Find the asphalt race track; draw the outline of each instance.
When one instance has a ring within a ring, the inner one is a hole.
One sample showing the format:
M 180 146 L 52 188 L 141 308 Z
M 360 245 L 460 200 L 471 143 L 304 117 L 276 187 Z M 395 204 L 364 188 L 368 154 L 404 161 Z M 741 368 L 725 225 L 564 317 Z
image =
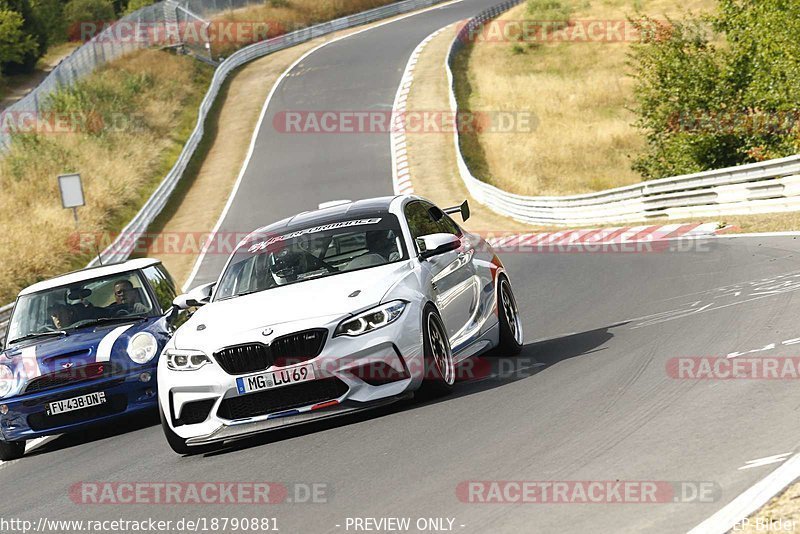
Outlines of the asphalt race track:
M 798 356 L 800 302 L 800 242 L 792 237 L 743 237 L 686 242 L 683 250 L 646 253 L 503 254 L 524 318 L 527 345 L 517 361 L 494 360 L 488 376 L 458 383 L 455 394 L 437 402 L 403 404 L 356 416 L 247 440 L 208 456 L 178 457 L 168 448 L 155 417 L 138 418 L 114 428 L 57 438 L 37 448 L 21 460 L 0 465 L 3 516 L 30 519 L 172 519 L 228 516 L 277 518 L 280 531 L 292 533 L 346 532 L 347 517 L 454 518 L 455 532 L 686 532 L 773 470 L 777 463 L 740 470 L 750 460 L 797 451 L 796 426 L 800 391 L 791 380 L 693 380 L 671 378 L 666 369 L 671 358 L 725 355 L 759 349 L 758 355 Z M 272 116 L 282 110 L 351 110 L 390 109 L 402 71 L 413 48 L 432 31 L 476 12 L 493 2 L 469 0 L 372 29 L 322 48 L 298 64 L 276 91 L 256 142 L 254 154 L 221 231 L 241 232 L 316 206 L 320 201 L 392 194 L 388 135 L 281 135 L 272 130 Z M 327 484 L 329 502 L 250 506 L 77 505 L 69 498 L 69 487 L 80 481 L 243 481 Z M 710 482 L 719 490 L 713 502 L 641 504 L 478 504 L 461 502 L 455 492 L 459 482 L 474 480 L 587 481 L 629 480 Z M 215 279 L 225 257 L 208 255 L 195 282 Z

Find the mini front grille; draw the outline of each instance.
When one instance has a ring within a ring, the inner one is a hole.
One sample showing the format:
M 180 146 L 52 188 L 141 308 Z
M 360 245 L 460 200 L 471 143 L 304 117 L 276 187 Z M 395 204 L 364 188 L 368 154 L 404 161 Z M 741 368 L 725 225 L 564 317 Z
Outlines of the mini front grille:
M 260 416 L 291 409 L 316 404 L 322 402 L 339 398 L 348 391 L 347 385 L 337 378 L 326 378 L 239 396 L 224 399 L 221 403 L 217 413 L 221 417 L 229 420 Z
M 112 377 L 119 372 L 118 368 L 112 364 L 107 362 L 96 362 L 88 365 L 66 369 L 53 373 L 49 373 L 32 379 L 25 388 L 25 393 L 29 393 L 43 391 L 56 388 L 65 385 L 69 385 L 96 379 Z
M 215 359 L 227 374 L 238 375 L 265 370 L 273 365 L 282 367 L 313 359 L 321 353 L 327 336 L 327 329 L 313 329 L 294 333 L 276 338 L 269 346 L 259 343 L 244 344 L 224 348 L 214 354 Z

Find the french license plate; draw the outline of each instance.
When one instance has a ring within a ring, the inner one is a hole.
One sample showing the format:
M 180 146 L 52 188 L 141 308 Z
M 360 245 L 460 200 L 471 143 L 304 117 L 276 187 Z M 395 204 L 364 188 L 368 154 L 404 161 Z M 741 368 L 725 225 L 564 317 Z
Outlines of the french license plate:
M 56 415 L 62 413 L 78 410 L 106 403 L 105 392 L 96 392 L 64 400 L 61 400 L 49 403 L 46 410 L 47 415 Z
M 237 378 L 237 387 L 239 394 L 245 394 L 257 391 L 275 388 L 287 385 L 316 379 L 312 365 L 308 365 L 298 366 L 276 371 L 273 371 L 245 377 Z

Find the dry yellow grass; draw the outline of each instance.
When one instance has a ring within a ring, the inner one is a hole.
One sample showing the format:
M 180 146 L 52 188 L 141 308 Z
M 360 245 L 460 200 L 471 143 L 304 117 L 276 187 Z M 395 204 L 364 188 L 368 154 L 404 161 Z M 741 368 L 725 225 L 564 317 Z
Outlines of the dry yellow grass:
M 565 229 L 563 227 L 527 225 L 495 213 L 473 199 L 467 191 L 457 171 L 453 141 L 451 134 L 429 133 L 408 133 L 407 138 L 410 176 L 417 194 L 428 198 L 440 205 L 454 205 L 466 198 L 470 199 L 473 216 L 465 226 L 472 231 L 498 233 L 509 232 L 556 231 Z M 415 69 L 407 106 L 408 112 L 448 109 L 447 77 L 442 66 L 455 30 L 451 26 L 431 40 L 421 54 Z M 742 232 L 763 232 L 800 230 L 800 212 L 730 216 L 709 219 L 724 225 L 736 227 Z M 677 223 L 704 223 L 710 220 L 683 219 L 677 220 L 663 220 L 628 223 L 624 226 Z
M 452 133 L 407 133 L 409 170 L 415 193 L 429 199 L 442 206 L 456 205 L 469 198 L 472 215 L 464 226 L 471 231 L 496 233 L 507 232 L 527 231 L 531 228 L 515 220 L 496 214 L 471 198 L 458 173 Z M 409 112 L 449 109 L 447 78 L 443 65 L 454 31 L 452 25 L 429 42 L 420 57 L 414 71 L 414 79 L 406 105 Z
M 532 47 L 520 46 L 515 53 L 511 43 L 480 40 L 460 57 L 457 78 L 460 104 L 474 110 L 533 111 L 539 124 L 533 133 L 482 133 L 476 139 L 466 135 L 464 144 L 473 172 L 486 181 L 507 190 L 527 195 L 556 195 L 583 193 L 640 182 L 642 178 L 630 169 L 630 158 L 644 147 L 643 135 L 631 125 L 635 118 L 631 112 L 633 79 L 629 77 L 625 59 L 630 43 L 572 42 L 549 42 Z M 624 20 L 637 14 L 631 2 L 623 0 L 604 0 L 590 3 L 573 0 L 562 0 L 574 9 L 570 18 L 574 20 Z M 635 3 L 641 12 L 658 18 L 664 15 L 681 16 L 689 10 L 696 15 L 714 8 L 715 0 L 641 0 Z M 501 21 L 515 21 L 528 17 L 525 3 L 500 16 Z
M 102 112 L 112 109 L 121 110 L 128 126 L 122 130 L 96 134 L 85 132 L 35 135 L 15 140 L 9 153 L 0 160 L 0 225 L 0 255 L 4 260 L 0 265 L 0 302 L 5 303 L 12 299 L 20 288 L 47 277 L 82 266 L 93 255 L 76 249 L 74 225 L 71 212 L 61 208 L 56 176 L 66 172 L 81 172 L 87 205 L 79 210 L 82 232 L 118 231 L 141 205 L 172 164 L 193 126 L 198 104 L 207 87 L 211 69 L 188 57 L 152 50 L 130 55 L 92 74 L 85 82 L 93 87 L 90 98 L 82 91 L 75 92 L 66 112 Z

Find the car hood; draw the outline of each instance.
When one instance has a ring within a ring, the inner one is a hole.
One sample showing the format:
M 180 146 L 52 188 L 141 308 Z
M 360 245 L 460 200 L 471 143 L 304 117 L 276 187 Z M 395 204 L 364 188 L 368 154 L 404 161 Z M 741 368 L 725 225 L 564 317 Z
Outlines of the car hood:
M 176 348 L 213 351 L 223 346 L 253 339 L 254 331 L 258 336 L 268 326 L 278 335 L 316 326 L 321 326 L 340 317 L 377 305 L 388 291 L 411 272 L 410 262 L 405 261 L 297 283 L 239 297 L 214 302 L 200 308 L 176 333 L 174 339 Z
M 0 363 L 10 366 L 14 372 L 20 390 L 32 379 L 38 376 L 68 369 L 76 369 L 100 361 L 109 361 L 124 369 L 135 365 L 127 355 L 127 345 L 129 338 L 138 332 L 147 331 L 153 334 L 161 347 L 167 342 L 166 326 L 164 318 L 157 317 L 138 322 L 118 323 L 80 329 L 62 337 L 38 339 L 12 346 L 0 354 Z

